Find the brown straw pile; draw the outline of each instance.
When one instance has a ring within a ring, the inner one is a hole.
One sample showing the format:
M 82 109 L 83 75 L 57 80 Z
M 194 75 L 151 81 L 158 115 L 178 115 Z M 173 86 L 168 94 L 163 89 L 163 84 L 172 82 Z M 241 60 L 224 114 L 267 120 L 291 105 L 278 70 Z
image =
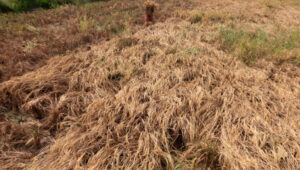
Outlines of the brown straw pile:
M 143 29 L 131 36 L 121 40 L 115 39 L 93 47 L 90 51 L 66 56 L 58 56 L 49 60 L 47 65 L 33 72 L 0 84 L 0 105 L 7 110 L 20 110 L 29 117 L 40 120 L 41 124 L 30 121 L 19 124 L 12 124 L 5 121 L 1 121 L 1 141 L 4 145 L 0 153 L 0 165 L 6 168 L 51 169 L 197 169 L 205 168 L 244 169 L 296 169 L 300 167 L 300 69 L 293 65 L 275 66 L 268 62 L 260 61 L 253 67 L 247 67 L 236 58 L 228 55 L 201 41 L 202 34 L 200 28 L 187 22 L 180 22 L 169 20 L 164 23 L 158 23 Z M 34 151 L 43 148 L 38 155 Z

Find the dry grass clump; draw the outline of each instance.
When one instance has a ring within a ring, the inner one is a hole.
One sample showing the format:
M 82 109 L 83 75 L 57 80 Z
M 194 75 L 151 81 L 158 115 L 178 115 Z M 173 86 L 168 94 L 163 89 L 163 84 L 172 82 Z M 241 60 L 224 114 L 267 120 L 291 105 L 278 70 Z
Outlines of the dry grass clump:
M 0 30 L 1 34 L 0 39 L 0 82 L 9 80 L 11 77 L 20 76 L 28 72 L 33 71 L 45 65 L 48 59 L 58 55 L 64 55 L 71 51 L 75 51 L 80 48 L 99 43 L 101 41 L 110 39 L 116 35 L 120 35 L 125 30 L 133 30 L 143 23 L 143 17 L 144 12 L 142 8 L 144 0 L 136 0 L 134 4 L 129 0 L 109 0 L 111 1 L 89 3 L 79 6 L 66 5 L 55 9 L 31 12 L 29 13 L 9 13 L 0 15 Z M 156 21 L 164 21 L 170 14 L 170 10 L 175 9 L 172 5 L 169 10 L 162 9 L 158 11 L 159 15 L 155 15 Z M 158 0 L 157 2 L 163 7 L 169 2 Z M 185 3 L 189 3 L 187 0 Z M 177 8 L 181 8 L 179 5 Z
M 130 38 L 121 38 L 119 41 L 118 46 L 119 50 L 122 50 L 124 48 L 129 47 L 137 43 L 137 39 L 135 39 L 128 37 Z
M 79 48 L 94 44 L 104 40 L 109 39 L 115 35 L 121 33 L 125 28 L 125 21 L 130 21 L 136 19 L 135 15 L 143 12 L 140 8 L 142 1 L 140 0 L 135 3 L 128 1 L 116 1 L 98 2 L 87 4 L 80 6 L 74 6 L 70 5 L 62 6 L 56 9 L 37 11 L 29 13 L 16 14 L 12 13 L 4 14 L 0 14 L 0 30 L 1 34 L 0 39 L 0 82 L 6 81 L 15 76 L 20 76 L 26 73 L 37 69 L 45 65 L 48 59 L 57 55 L 64 55 L 69 51 L 73 51 Z M 134 22 L 129 22 L 129 27 Z
M 102 48 L 94 52 L 96 56 L 91 58 L 89 67 L 78 66 L 76 71 L 69 72 L 68 90 L 58 100 L 56 105 L 59 115 L 66 114 L 63 119 L 58 119 L 61 125 L 65 124 L 64 131 L 49 148 L 35 157 L 33 163 L 29 165 L 28 169 L 53 169 L 57 168 L 74 169 L 116 169 L 120 168 L 133 169 L 164 169 L 209 167 L 215 169 L 223 168 L 250 169 L 296 169 L 299 165 L 300 158 L 298 152 L 300 148 L 298 112 L 300 108 L 299 101 L 299 69 L 291 65 L 278 67 L 266 62 L 260 61 L 255 68 L 246 67 L 236 59 L 225 54 L 206 44 L 200 43 L 201 35 L 196 36 L 192 35 L 198 28 L 186 23 L 173 23 L 152 25 L 147 29 L 138 32 L 133 36 L 140 39 L 137 44 L 125 48 L 120 52 L 115 51 L 111 46 L 117 46 L 118 41 L 113 41 L 102 44 Z M 176 53 L 164 54 L 170 48 L 166 45 L 171 37 L 177 37 L 183 40 L 175 40 L 178 48 Z M 157 54 L 150 57 L 146 63 L 143 60 L 145 46 L 150 44 Z M 125 76 L 119 79 L 111 79 L 109 75 L 119 73 Z M 80 55 L 76 56 L 86 62 L 90 59 Z
M 19 78 L 15 78 L 0 84 L 0 99 L 1 109 L 5 112 L 8 110 L 14 110 L 22 114 L 31 116 L 40 121 L 39 128 L 42 134 L 48 132 L 48 135 L 43 136 L 38 140 L 36 131 L 33 139 L 31 132 L 26 124 L 30 123 L 25 120 L 25 124 L 21 122 L 13 124 L 7 121 L 0 125 L 5 131 L 0 135 L 1 145 L 6 146 L 9 150 L 5 149 L 0 150 L 8 154 L 11 149 L 12 155 L 17 155 L 27 153 L 32 156 L 26 161 L 31 159 L 38 152 L 27 148 L 19 147 L 12 144 L 18 142 L 18 145 L 29 146 L 38 144 L 38 150 L 48 144 L 52 140 L 45 140 L 49 138 L 51 139 L 58 134 L 63 134 L 76 121 L 81 114 L 86 112 L 87 106 L 93 101 L 95 97 L 100 97 L 115 94 L 120 88 L 121 79 L 112 78 L 116 71 L 124 75 L 122 81 L 126 81 L 127 73 L 124 69 L 121 61 L 113 60 L 113 63 L 109 60 L 105 61 L 101 59 L 100 60 L 106 67 L 100 67 L 98 56 L 91 51 L 83 54 L 74 56 L 72 55 L 63 57 L 57 56 L 49 60 L 49 64 L 41 68 L 34 72 L 25 75 Z M 7 163 L 18 158 L 5 154 L 0 159 L 9 167 L 18 168 L 19 167 Z M 1 114 L 3 120 L 7 120 L 7 116 Z M 39 144 L 40 140 L 47 141 Z M 16 134 L 12 138 L 10 134 Z M 6 129 L 11 129 L 7 133 Z M 22 166 L 27 165 L 23 162 Z
M 233 56 L 227 55 L 224 51 L 220 51 L 204 40 L 206 32 L 199 25 L 173 19 L 141 29 L 127 38 L 116 38 L 91 47 L 88 51 L 81 49 L 75 54 L 52 57 L 45 66 L 19 77 L 12 78 L 8 81 L 0 83 L 0 167 L 8 169 L 179 169 L 297 169 L 300 165 L 300 139 L 299 135 L 300 123 L 299 115 L 300 105 L 300 71 L 297 66 L 288 64 L 280 66 L 276 66 L 263 60 L 258 60 L 254 67 L 248 67 Z M 13 111 L 35 119 L 35 122 L 30 119 L 13 122 L 6 112 Z M 218 20 L 213 22 L 223 22 Z
M 28 164 L 38 151 L 42 147 L 46 145 L 50 140 L 49 136 L 50 136 L 49 132 L 44 130 L 40 129 L 40 124 L 37 122 L 27 122 L 19 124 L 9 122 L 9 121 L 5 120 L 0 122 L 0 139 L 1 143 L 0 154 L 0 160 L 1 168 L 6 169 L 20 169 L 24 167 Z

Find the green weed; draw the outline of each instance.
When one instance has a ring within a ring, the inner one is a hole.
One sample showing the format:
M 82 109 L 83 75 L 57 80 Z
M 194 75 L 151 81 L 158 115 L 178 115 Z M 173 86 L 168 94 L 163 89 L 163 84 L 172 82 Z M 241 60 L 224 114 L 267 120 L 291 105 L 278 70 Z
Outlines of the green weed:
M 83 32 L 87 31 L 90 27 L 90 22 L 87 18 L 87 16 L 84 16 L 79 22 L 79 28 L 81 32 Z
M 26 52 L 30 52 L 33 48 L 37 46 L 37 43 L 34 41 L 31 41 L 27 42 L 27 43 L 24 49 Z
M 190 20 L 192 24 L 193 24 L 197 23 L 202 22 L 204 15 L 204 13 L 196 13 L 198 14 L 194 14 Z

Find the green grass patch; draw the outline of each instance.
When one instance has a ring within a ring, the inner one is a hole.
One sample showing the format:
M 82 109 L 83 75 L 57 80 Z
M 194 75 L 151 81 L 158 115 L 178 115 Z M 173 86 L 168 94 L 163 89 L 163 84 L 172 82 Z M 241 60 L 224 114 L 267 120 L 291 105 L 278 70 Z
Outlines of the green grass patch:
M 186 54 L 191 56 L 195 56 L 199 54 L 201 50 L 201 48 L 197 47 L 190 47 L 192 48 L 188 48 L 185 52 Z
M 204 12 L 201 12 L 193 14 L 192 15 L 190 19 L 190 21 L 192 24 L 201 23 L 223 23 L 228 19 L 233 18 L 228 15 L 229 14 L 223 13 L 218 13 L 210 12 L 202 13 Z
M 255 63 L 259 59 L 263 59 L 274 60 L 278 63 L 289 62 L 299 64 L 300 36 L 300 29 L 290 30 L 285 30 L 278 33 L 267 33 L 262 30 L 248 31 L 250 30 L 237 29 L 232 27 L 230 28 L 221 28 L 217 37 L 217 41 L 220 45 L 220 48 L 226 52 L 228 52 L 240 58 L 244 62 L 249 65 Z

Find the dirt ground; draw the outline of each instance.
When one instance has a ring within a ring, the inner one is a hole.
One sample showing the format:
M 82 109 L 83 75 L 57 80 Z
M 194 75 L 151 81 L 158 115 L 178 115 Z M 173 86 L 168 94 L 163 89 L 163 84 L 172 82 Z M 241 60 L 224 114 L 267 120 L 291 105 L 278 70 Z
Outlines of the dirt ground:
M 262 0 L 188 1 L 175 0 L 157 1 L 159 5 L 154 17 L 157 21 L 149 26 L 143 25 L 143 0 L 131 1 L 113 1 L 92 3 L 82 6 L 63 6 L 56 9 L 16 14 L 0 14 L 0 167 L 6 169 L 209 169 L 299 169 L 300 165 L 300 64 L 298 31 L 300 26 L 300 4 L 292 0 L 281 2 L 276 0 L 266 1 Z M 278 43 L 278 47 L 271 52 L 260 47 L 270 42 Z M 288 39 L 281 39 L 278 35 L 287 30 L 293 30 Z M 250 65 L 242 61 L 240 55 L 244 57 L 256 57 Z M 238 46 L 234 42 L 244 39 L 254 42 Z M 263 38 L 257 37 L 253 30 L 264 30 Z M 232 30 L 222 38 L 220 31 L 225 30 Z M 226 48 L 225 43 L 234 44 L 236 48 Z M 232 34 L 236 32 L 244 34 Z

